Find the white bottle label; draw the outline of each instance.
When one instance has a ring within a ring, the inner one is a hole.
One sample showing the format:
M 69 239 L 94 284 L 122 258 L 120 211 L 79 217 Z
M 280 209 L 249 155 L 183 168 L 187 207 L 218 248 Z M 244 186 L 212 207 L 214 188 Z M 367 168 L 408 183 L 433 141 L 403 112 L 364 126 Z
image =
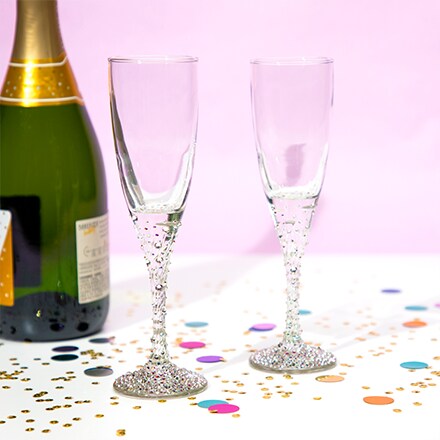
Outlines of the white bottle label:
M 109 294 L 109 261 L 108 238 L 108 215 L 98 217 L 76 221 L 76 237 L 77 259 L 78 281 L 78 302 L 81 304 L 87 303 L 101 299 Z

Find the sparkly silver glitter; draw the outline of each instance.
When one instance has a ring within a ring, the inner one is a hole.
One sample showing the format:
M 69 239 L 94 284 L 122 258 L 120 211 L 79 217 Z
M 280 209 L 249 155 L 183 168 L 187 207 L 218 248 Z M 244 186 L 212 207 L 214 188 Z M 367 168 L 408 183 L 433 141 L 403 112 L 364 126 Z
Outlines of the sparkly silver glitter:
M 153 318 L 153 333 L 151 339 L 152 346 L 150 359 L 144 366 L 133 372 L 128 372 L 117 379 L 114 383 L 114 388 L 121 393 L 138 397 L 153 398 L 165 398 L 186 396 L 199 393 L 207 387 L 207 382 L 204 377 L 194 372 L 178 367 L 170 361 L 167 345 L 167 336 L 165 324 L 166 308 L 167 277 L 169 270 L 170 256 L 181 221 L 182 211 L 173 214 L 157 213 L 138 213 L 132 217 L 144 253 L 151 285 Z
M 287 301 L 286 328 L 281 342 L 271 347 L 255 352 L 250 359 L 250 364 L 255 368 L 267 371 L 300 373 L 326 370 L 336 365 L 336 359 L 334 355 L 318 347 L 307 345 L 301 340 L 301 329 L 299 319 L 299 289 L 301 262 L 308 239 L 311 222 L 316 206 L 318 197 L 307 199 L 299 199 L 279 198 L 269 200 L 278 237 L 282 248 L 287 282 Z
M 133 372 L 128 372 L 117 379 L 114 383 L 114 387 L 117 391 L 134 396 L 148 398 L 159 398 L 180 397 L 195 394 L 201 392 L 207 388 L 207 380 L 202 376 L 185 368 L 181 368 L 170 362 L 163 364 L 156 364 L 151 360 L 141 368 Z
M 336 366 L 336 357 L 331 353 L 326 351 L 319 347 L 307 345 L 303 342 L 288 344 L 283 341 L 278 344 L 255 352 L 250 358 L 250 364 L 255 368 L 267 371 L 293 373 L 302 373 L 326 370 Z

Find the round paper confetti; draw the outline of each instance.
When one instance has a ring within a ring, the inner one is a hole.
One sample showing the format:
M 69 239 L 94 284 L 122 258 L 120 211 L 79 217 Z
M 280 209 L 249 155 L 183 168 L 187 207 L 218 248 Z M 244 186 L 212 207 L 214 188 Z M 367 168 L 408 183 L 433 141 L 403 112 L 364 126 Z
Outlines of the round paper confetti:
M 386 288 L 381 290 L 382 293 L 393 294 L 401 293 L 401 290 L 396 288 Z
M 415 311 L 423 311 L 427 310 L 427 308 L 426 306 L 416 305 L 410 305 L 405 307 L 406 310 Z
M 410 328 L 417 328 L 426 326 L 427 324 L 426 322 L 418 320 L 413 320 L 415 321 L 411 321 L 405 322 L 404 321 L 403 326 Z
M 198 341 L 190 341 L 186 342 L 181 342 L 179 345 L 180 347 L 190 349 L 201 348 L 205 347 L 206 344 L 202 342 Z
M 56 355 L 51 357 L 52 360 L 59 361 L 69 361 L 74 360 L 78 358 L 78 356 L 74 354 L 63 354 L 59 355 Z
M 427 368 L 428 366 L 428 364 L 423 362 L 415 361 L 407 361 L 409 362 L 404 362 L 399 365 L 402 367 L 408 369 L 420 369 Z
M 248 330 L 259 331 L 268 331 L 273 330 L 276 326 L 275 324 L 269 323 L 257 323 L 259 324 L 255 324 Z
M 345 379 L 341 376 L 335 375 L 323 375 L 315 378 L 317 381 L 327 383 L 333 383 L 342 381 Z
M 238 406 L 230 404 L 214 404 L 208 408 L 209 411 L 215 413 L 223 414 L 236 412 L 240 409 Z
M 213 400 L 205 400 L 198 402 L 198 404 L 197 405 L 202 408 L 208 408 L 214 405 L 221 404 L 228 404 L 228 402 L 227 401 L 219 400 L 211 399 Z
M 394 402 L 394 399 L 384 396 L 368 396 L 363 398 L 364 402 L 369 404 L 376 405 L 385 405 L 390 404 Z
M 220 356 L 216 356 L 210 355 L 212 356 L 203 356 L 196 358 L 197 361 L 203 363 L 213 363 L 220 362 L 224 361 L 224 358 Z
M 299 315 L 308 315 L 312 313 L 310 310 L 304 309 L 299 309 Z
M 190 321 L 192 322 L 187 322 L 186 321 L 185 326 L 193 328 L 198 328 L 207 326 L 208 324 L 207 322 L 199 321 Z
M 101 377 L 108 376 L 112 374 L 113 374 L 113 370 L 111 368 L 105 367 L 93 367 L 95 368 L 90 368 L 85 370 L 84 373 L 89 376 L 96 377 Z
M 114 339 L 114 337 L 97 337 L 99 338 L 94 338 L 89 340 L 89 342 L 94 343 L 100 344 L 109 343 L 113 341 Z
M 62 353 L 75 351 L 78 350 L 78 347 L 74 346 L 60 346 L 52 349 L 53 351 L 58 352 L 62 352 Z

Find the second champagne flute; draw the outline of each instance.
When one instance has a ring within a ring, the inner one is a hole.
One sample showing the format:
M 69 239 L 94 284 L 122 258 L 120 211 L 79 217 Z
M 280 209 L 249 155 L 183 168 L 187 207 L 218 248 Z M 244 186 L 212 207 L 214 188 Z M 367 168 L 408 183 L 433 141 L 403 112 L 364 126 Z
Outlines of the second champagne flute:
M 152 56 L 131 58 L 109 58 L 110 97 L 116 154 L 122 188 L 144 254 L 151 284 L 153 323 L 151 355 L 147 363 L 140 369 L 124 374 L 115 381 L 114 388 L 121 393 L 142 397 L 152 398 L 185 396 L 203 391 L 207 386 L 207 380 L 197 373 L 179 367 L 170 361 L 165 324 L 166 308 L 167 277 L 172 249 L 180 225 L 191 180 L 195 152 L 198 110 L 197 83 L 197 57 Z

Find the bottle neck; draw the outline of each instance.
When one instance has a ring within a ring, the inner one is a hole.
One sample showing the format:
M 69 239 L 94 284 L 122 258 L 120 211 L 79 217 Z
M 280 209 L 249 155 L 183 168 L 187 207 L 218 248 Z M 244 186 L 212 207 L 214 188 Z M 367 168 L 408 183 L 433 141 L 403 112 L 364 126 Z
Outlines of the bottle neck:
M 66 56 L 63 45 L 59 26 L 56 0 L 17 0 L 17 14 L 15 38 L 11 59 L 0 95 L 0 103 L 4 105 L 26 107 L 56 105 L 76 103 L 83 104 L 72 70 Z
M 12 55 L 12 61 L 19 62 L 24 62 L 36 60 L 60 61 L 60 59 L 65 57 L 64 49 L 59 26 L 57 4 L 57 0 L 17 0 L 17 12 L 15 38 Z

